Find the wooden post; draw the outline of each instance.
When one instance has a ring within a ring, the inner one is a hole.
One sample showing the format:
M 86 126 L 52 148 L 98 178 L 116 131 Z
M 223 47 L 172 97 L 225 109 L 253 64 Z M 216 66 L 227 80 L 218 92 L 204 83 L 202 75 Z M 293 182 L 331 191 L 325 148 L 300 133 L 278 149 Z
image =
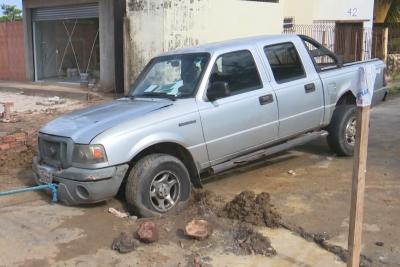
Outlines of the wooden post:
M 389 36 L 389 28 L 387 27 L 385 27 L 383 33 L 383 54 L 382 59 L 386 64 L 387 62 L 388 52 L 388 48 L 389 42 L 388 44 Z
M 347 265 L 349 267 L 359 267 L 360 262 L 362 229 L 363 221 L 364 197 L 367 156 L 368 142 L 369 128 L 370 106 L 366 106 L 362 107 L 357 107 L 356 138 L 354 154 L 353 171 L 352 185 L 351 206 L 350 213 L 349 236 L 348 243 L 349 255 Z

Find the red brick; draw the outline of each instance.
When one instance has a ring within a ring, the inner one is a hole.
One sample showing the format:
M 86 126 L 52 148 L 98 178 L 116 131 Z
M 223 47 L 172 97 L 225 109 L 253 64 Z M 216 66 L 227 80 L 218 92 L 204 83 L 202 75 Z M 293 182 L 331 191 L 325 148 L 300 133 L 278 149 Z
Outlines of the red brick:
M 24 144 L 27 140 L 26 137 L 20 137 L 15 139 L 17 140 L 15 141 L 24 142 Z
M 7 135 L 9 136 L 4 136 L 2 139 L 3 143 L 7 143 L 14 142 L 15 140 L 15 136 L 13 135 Z
M 27 135 L 25 134 L 27 133 L 22 132 L 14 134 L 14 135 L 17 140 L 25 140 Z
M 11 150 L 12 149 L 13 149 L 17 147 L 17 142 L 13 141 L 15 142 L 10 142 L 8 143 Z
M 6 150 L 10 149 L 10 147 L 8 143 L 3 143 L 1 144 L 0 145 L 0 151 Z
M 17 147 L 13 149 L 13 152 L 19 153 L 27 150 L 27 147 L 25 146 L 21 146 L 23 147 Z

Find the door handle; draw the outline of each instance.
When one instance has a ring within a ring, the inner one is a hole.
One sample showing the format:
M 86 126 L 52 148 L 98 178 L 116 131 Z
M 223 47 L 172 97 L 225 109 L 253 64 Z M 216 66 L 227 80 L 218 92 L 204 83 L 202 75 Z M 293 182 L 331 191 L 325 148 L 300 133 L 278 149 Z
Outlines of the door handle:
M 259 101 L 260 105 L 265 105 L 273 102 L 274 101 L 273 96 L 272 94 L 267 94 L 269 95 L 266 95 L 259 97 Z
M 311 84 L 307 84 L 304 86 L 305 90 L 306 93 L 310 93 L 315 91 L 316 90 L 315 85 L 314 83 L 309 83 Z

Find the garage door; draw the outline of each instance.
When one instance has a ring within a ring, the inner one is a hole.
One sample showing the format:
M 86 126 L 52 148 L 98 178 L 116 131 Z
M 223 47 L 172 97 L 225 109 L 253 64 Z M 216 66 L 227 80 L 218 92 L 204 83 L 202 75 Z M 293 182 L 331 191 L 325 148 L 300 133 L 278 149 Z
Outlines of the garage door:
M 67 19 L 73 19 L 94 18 L 98 18 L 98 3 L 92 3 L 94 4 L 74 5 L 51 7 L 36 8 L 32 10 L 32 20 L 35 21 L 64 20 Z

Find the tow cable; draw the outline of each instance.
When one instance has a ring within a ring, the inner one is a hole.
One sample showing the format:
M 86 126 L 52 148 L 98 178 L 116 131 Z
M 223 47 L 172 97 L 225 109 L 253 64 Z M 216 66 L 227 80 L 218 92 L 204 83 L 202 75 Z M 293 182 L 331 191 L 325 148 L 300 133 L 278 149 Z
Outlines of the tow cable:
M 52 203 L 56 203 L 58 201 L 57 188 L 57 184 L 49 183 L 47 184 L 45 184 L 32 187 L 16 189 L 8 191 L 2 192 L 0 192 L 0 196 L 4 196 L 9 195 L 20 193 L 29 192 L 40 190 L 44 190 L 49 189 L 51 190 L 52 198 Z

